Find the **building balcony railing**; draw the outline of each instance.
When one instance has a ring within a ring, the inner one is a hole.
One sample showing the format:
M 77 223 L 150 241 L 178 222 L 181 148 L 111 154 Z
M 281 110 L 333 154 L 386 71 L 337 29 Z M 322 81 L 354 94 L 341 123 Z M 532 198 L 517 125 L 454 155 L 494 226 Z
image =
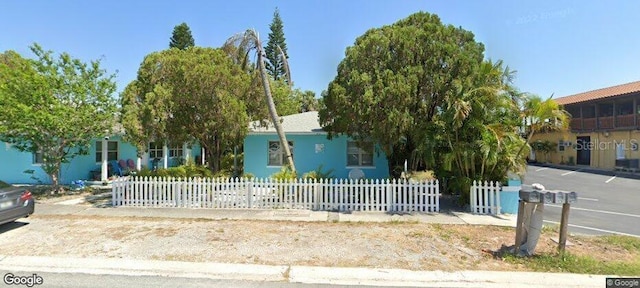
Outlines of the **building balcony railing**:
M 610 129 L 614 128 L 614 117 L 612 116 L 608 116 L 610 117 L 598 117 L 598 128 L 601 129 Z
M 635 119 L 633 114 L 630 114 L 626 115 L 620 115 L 616 116 L 616 127 L 634 127 L 636 126 Z
M 583 121 L 583 129 L 586 130 L 594 130 L 597 128 L 596 125 L 596 118 L 584 118 Z
M 636 123 L 635 115 L 631 114 L 626 115 L 619 115 L 615 117 L 611 116 L 606 117 L 590 118 L 575 118 L 571 119 L 570 126 L 571 130 L 585 131 L 603 129 L 627 128 L 631 128 L 638 127 L 638 123 Z

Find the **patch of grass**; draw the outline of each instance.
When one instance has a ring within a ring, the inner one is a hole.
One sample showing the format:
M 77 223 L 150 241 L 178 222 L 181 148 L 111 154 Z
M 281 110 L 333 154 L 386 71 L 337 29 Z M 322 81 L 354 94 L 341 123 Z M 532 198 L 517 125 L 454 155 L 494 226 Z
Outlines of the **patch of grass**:
M 547 224 L 543 225 L 541 233 L 542 231 L 543 235 L 545 233 L 559 233 L 559 225 L 545 225 Z
M 633 237 L 629 236 L 615 235 L 610 235 L 604 236 L 598 238 L 599 243 L 611 245 L 620 247 L 630 252 L 640 252 L 640 238 Z
M 409 232 L 406 236 L 414 238 L 420 238 L 425 236 L 425 233 L 423 232 L 416 231 L 412 231 L 410 232 Z
M 451 231 L 447 231 L 446 228 L 445 230 L 442 224 L 434 224 L 431 226 L 443 240 L 447 241 L 451 239 Z
M 586 274 L 615 275 L 640 275 L 640 259 L 637 258 L 633 261 L 628 262 L 618 261 L 599 261 L 589 256 L 579 256 L 566 252 L 564 253 L 535 255 L 531 257 L 518 257 L 511 254 L 504 255 L 503 259 L 508 262 L 514 264 L 519 264 L 539 272 L 560 272 Z

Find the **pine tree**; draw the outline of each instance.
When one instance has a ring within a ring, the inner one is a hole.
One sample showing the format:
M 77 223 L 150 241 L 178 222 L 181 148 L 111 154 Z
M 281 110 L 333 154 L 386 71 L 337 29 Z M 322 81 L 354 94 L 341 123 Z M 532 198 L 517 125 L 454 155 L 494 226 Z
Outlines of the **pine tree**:
M 283 23 L 277 7 L 274 13 L 272 22 L 269 27 L 271 32 L 268 35 L 268 42 L 265 48 L 266 60 L 266 70 L 275 80 L 284 79 L 286 72 L 283 61 L 280 57 L 280 53 L 278 45 L 287 59 L 289 58 L 287 50 L 283 28 Z
M 169 48 L 177 48 L 183 50 L 187 48 L 195 45 L 195 42 L 190 30 L 189 26 L 184 22 L 179 25 L 175 26 L 173 32 L 171 39 L 170 37 L 170 41 Z

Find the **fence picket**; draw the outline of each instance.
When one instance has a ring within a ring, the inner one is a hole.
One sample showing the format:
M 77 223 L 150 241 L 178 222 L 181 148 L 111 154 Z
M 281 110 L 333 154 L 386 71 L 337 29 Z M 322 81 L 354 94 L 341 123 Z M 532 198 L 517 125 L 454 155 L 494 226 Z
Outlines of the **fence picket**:
M 301 209 L 351 211 L 357 211 L 417 212 L 439 212 L 439 184 L 437 180 L 414 182 L 396 179 L 310 179 L 234 178 L 229 179 L 189 177 L 185 178 L 161 177 L 145 177 L 117 178 L 112 184 L 112 205 L 117 206 L 206 208 L 221 209 L 239 208 L 250 209 L 263 208 L 286 209 Z M 471 194 L 471 205 L 473 213 L 496 213 L 500 210 L 498 192 L 500 184 L 487 182 L 474 182 L 471 189 L 476 192 Z

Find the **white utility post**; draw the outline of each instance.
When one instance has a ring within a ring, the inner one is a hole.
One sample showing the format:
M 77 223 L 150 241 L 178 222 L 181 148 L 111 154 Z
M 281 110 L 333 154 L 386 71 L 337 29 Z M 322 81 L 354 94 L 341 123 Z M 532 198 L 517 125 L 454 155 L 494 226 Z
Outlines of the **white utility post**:
M 205 165 L 206 161 L 205 156 L 205 149 L 203 146 L 201 149 L 201 163 L 199 164 L 204 165 Z
M 102 158 L 101 165 L 101 181 L 107 181 L 108 179 L 108 150 L 107 152 L 108 146 L 108 137 L 104 137 L 106 138 L 101 142 L 101 160 Z

